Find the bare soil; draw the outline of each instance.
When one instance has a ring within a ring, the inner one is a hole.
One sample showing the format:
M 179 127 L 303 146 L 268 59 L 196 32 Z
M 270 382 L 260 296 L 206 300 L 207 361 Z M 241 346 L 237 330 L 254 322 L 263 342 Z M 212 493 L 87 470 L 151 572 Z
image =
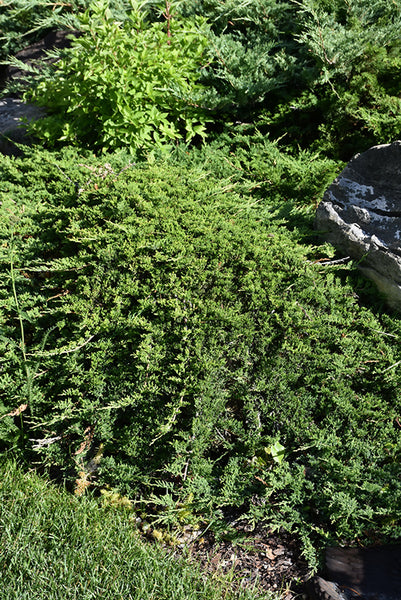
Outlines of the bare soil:
M 235 541 L 227 540 L 217 540 L 213 533 L 206 532 L 192 542 L 183 544 L 173 551 L 175 555 L 185 555 L 186 558 L 197 562 L 205 573 L 212 576 L 221 574 L 230 575 L 233 587 L 248 587 L 271 592 L 278 593 L 282 600 L 299 600 L 307 597 L 305 583 L 309 576 L 309 572 L 307 564 L 301 555 L 299 542 L 285 532 L 273 532 L 260 525 L 253 530 L 245 523 L 238 523 L 235 528 L 237 533 Z

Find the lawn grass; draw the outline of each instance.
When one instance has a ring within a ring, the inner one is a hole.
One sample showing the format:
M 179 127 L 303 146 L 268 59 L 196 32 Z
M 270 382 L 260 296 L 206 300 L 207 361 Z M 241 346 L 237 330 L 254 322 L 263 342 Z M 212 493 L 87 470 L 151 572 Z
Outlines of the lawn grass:
M 270 594 L 259 595 L 253 591 L 230 591 L 228 580 L 207 580 L 195 565 L 175 560 L 159 547 L 141 539 L 133 521 L 125 514 L 115 509 L 103 506 L 94 498 L 78 498 L 50 484 L 33 472 L 23 472 L 14 462 L 3 460 L 0 466 L 0 548 L 1 600 L 102 600 L 196 600 L 246 600 L 259 599 L 274 600 Z

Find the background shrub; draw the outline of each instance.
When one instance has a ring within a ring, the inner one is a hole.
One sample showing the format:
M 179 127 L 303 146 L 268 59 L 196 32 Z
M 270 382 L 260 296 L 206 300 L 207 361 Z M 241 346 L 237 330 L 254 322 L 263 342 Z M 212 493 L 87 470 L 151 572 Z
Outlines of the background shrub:
M 209 46 L 212 57 L 210 64 L 202 72 L 202 82 L 209 88 L 208 99 L 210 105 L 223 112 L 225 119 L 228 114 L 245 121 L 251 110 L 263 106 L 263 102 L 274 102 L 287 87 L 297 86 L 303 64 L 296 64 L 301 48 L 294 38 L 298 30 L 296 5 L 288 0 L 256 0 L 252 2 L 243 1 L 191 0 L 180 5 L 184 15 L 201 15 L 208 19 L 211 29 L 209 36 Z
M 255 2 L 219 2 L 195 0 L 184 4 L 187 13 L 205 15 L 209 21 L 212 31 L 209 37 L 214 59 L 203 73 L 203 80 L 209 88 L 209 101 L 223 111 L 226 118 L 257 123 L 267 135 L 283 139 L 282 146 L 311 148 L 345 160 L 377 143 L 387 143 L 399 138 L 400 132 L 399 82 L 401 5 L 398 1 L 389 3 L 384 0 L 376 0 L 367 6 L 365 0 L 350 3 L 342 0 L 330 3 L 318 0 L 259 0 Z
M 376 143 L 388 143 L 399 138 L 401 126 L 400 117 L 400 41 L 398 33 L 401 25 L 401 4 L 397 1 L 389 3 L 384 0 L 376 0 L 368 5 L 362 0 L 350 3 L 343 0 L 329 3 L 318 0 L 303 0 L 298 3 L 298 16 L 299 27 L 296 39 L 305 51 L 301 56 L 310 58 L 304 64 L 304 88 L 290 91 L 290 99 L 280 106 L 271 106 L 271 119 L 267 120 L 276 133 L 287 133 L 286 142 L 294 141 L 347 160 L 354 154 L 365 150 Z
M 9 3 L 0 23 L 4 33 L 4 53 L 10 50 L 18 22 L 19 39 L 29 39 L 33 30 L 45 32 L 47 27 L 73 27 L 83 30 L 84 36 L 74 42 L 74 49 L 53 73 L 46 72 L 40 84 L 33 82 L 29 97 L 55 113 L 35 126 L 36 133 L 49 142 L 72 142 L 107 148 L 126 146 L 147 149 L 183 138 L 189 140 L 198 135 L 204 136 L 206 122 L 211 121 L 210 129 L 220 131 L 235 121 L 254 123 L 265 133 L 290 148 L 310 148 L 344 160 L 374 144 L 394 141 L 400 136 L 399 95 L 401 5 L 399 1 L 376 0 L 367 6 L 363 0 L 351 3 L 341 0 L 331 3 L 320 0 L 257 0 L 253 2 L 225 2 L 192 0 L 172 5 L 174 38 L 167 38 L 163 7 L 150 2 L 130 4 L 124 0 L 90 4 L 92 10 L 79 18 L 80 8 L 88 8 L 88 3 L 72 4 L 70 8 L 36 3 L 38 16 L 35 21 L 26 1 Z
M 197 135 L 204 137 L 206 114 L 198 104 L 201 88 L 197 83 L 207 41 L 202 30 L 203 21 L 175 18 L 172 12 L 167 13 L 162 22 L 148 22 L 144 11 L 137 2 L 132 2 L 132 8 L 123 24 L 116 21 L 107 2 L 94 2 L 85 14 L 80 14 L 79 27 L 83 34 L 72 41 L 72 48 L 65 51 L 65 55 L 57 64 L 51 77 L 46 74 L 25 97 L 50 110 L 50 115 L 32 124 L 30 129 L 38 137 L 51 144 L 61 141 L 109 149 L 128 147 L 133 151 L 160 147 L 180 139 L 188 142 Z
M 36 41 L 53 29 L 70 27 L 74 28 L 78 25 L 74 14 L 88 4 L 83 0 L 73 0 L 69 3 L 50 3 L 44 0 L 8 0 L 2 3 L 2 10 L 0 16 L 0 60 L 4 60 L 30 44 Z

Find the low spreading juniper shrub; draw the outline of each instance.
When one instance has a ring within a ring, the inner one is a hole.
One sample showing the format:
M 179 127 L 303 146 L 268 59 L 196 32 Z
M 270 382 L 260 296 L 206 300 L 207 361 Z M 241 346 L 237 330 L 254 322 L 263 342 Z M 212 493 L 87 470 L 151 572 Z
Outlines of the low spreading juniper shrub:
M 274 142 L 253 123 L 230 123 L 230 131 L 209 137 L 207 144 L 194 148 L 189 153 L 179 146 L 172 157 L 182 168 L 200 168 L 228 181 L 226 189 L 252 195 L 252 202 L 264 202 L 269 197 L 269 205 L 274 208 L 271 218 L 285 223 L 287 228 L 297 230 L 299 234 L 298 243 L 303 239 L 307 245 L 317 240 L 316 232 L 312 230 L 315 210 L 325 190 L 346 165 L 342 162 L 325 157 L 324 153 L 301 150 L 292 153 L 285 146 L 281 148 L 282 139 Z
M 171 499 L 212 518 L 235 506 L 252 518 L 299 533 L 312 561 L 311 542 L 379 535 L 392 537 L 400 534 L 401 487 L 399 482 L 400 432 L 400 319 L 359 301 L 353 266 L 328 267 L 307 259 L 319 251 L 298 242 L 299 230 L 288 230 L 279 216 L 280 187 L 273 185 L 262 200 L 255 182 L 250 181 L 246 195 L 230 176 L 222 178 L 195 166 L 184 168 L 161 162 L 151 165 L 135 165 L 123 154 L 100 159 L 68 150 L 58 155 L 39 151 L 24 159 L 4 159 L 0 167 L 1 193 L 1 263 L 0 312 L 2 355 L 0 386 L 2 448 L 22 445 L 27 458 L 58 470 L 74 485 L 75 478 L 95 487 L 110 486 L 134 499 L 159 497 L 158 506 L 171 506 Z M 294 202 L 299 202 L 303 190 L 317 189 L 328 163 L 322 160 L 322 172 L 299 183 Z M 277 167 L 291 177 L 291 163 L 272 146 L 271 179 Z M 89 465 L 95 454 L 100 466 L 94 474 Z
M 385 143 L 398 139 L 400 131 L 400 104 L 399 93 L 401 5 L 399 1 L 374 0 L 367 6 L 365 0 L 327 2 L 323 0 L 258 0 L 254 2 L 190 1 L 183 4 L 184 14 L 205 16 L 210 23 L 209 44 L 212 58 L 202 74 L 210 104 L 219 107 L 220 114 L 235 120 L 258 122 L 274 137 L 286 136 L 283 143 L 296 149 L 299 145 L 345 160 L 377 143 Z

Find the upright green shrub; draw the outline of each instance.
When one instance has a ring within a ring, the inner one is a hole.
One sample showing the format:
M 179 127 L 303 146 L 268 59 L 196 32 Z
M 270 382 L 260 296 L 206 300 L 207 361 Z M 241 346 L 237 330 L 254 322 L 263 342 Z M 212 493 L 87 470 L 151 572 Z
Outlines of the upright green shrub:
M 174 4 L 168 3 L 168 11 L 161 21 L 148 22 L 144 9 L 133 0 L 129 17 L 122 23 L 115 20 L 107 2 L 94 2 L 80 18 L 79 28 L 84 35 L 72 41 L 72 47 L 57 64 L 51 77 L 46 77 L 26 93 L 26 98 L 48 109 L 50 115 L 32 124 L 30 131 L 49 144 L 67 142 L 105 149 L 127 147 L 134 151 L 162 147 L 178 140 L 191 141 L 196 135 L 204 137 L 207 117 L 198 103 L 201 86 L 197 83 L 207 42 L 204 33 L 205 24 L 203 20 L 185 20 L 174 15 Z

